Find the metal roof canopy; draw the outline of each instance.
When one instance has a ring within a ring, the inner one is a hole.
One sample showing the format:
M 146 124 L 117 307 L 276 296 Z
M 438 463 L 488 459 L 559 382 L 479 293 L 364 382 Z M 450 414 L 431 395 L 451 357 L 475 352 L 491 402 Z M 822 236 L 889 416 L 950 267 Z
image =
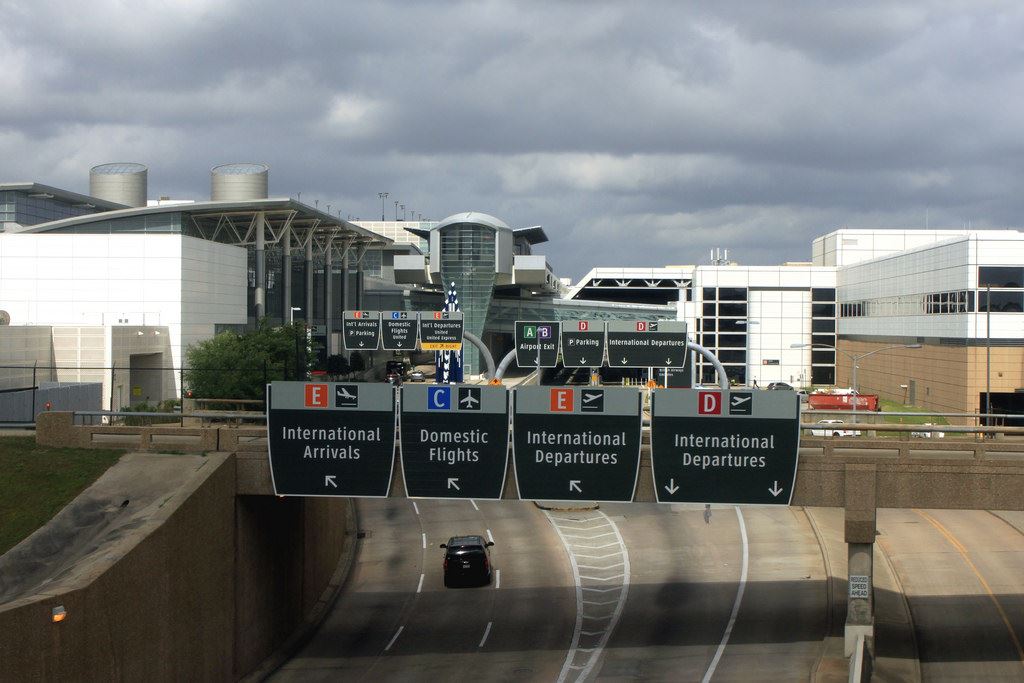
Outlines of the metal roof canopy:
M 48 196 L 75 205 L 88 205 L 99 209 L 120 210 L 126 206 L 88 195 L 81 194 L 42 184 L 31 182 L 15 182 L 13 183 L 0 183 L 0 191 L 10 191 L 25 192 L 30 195 Z
M 166 213 L 180 213 L 188 216 L 189 222 L 204 239 L 223 242 L 237 246 L 256 245 L 258 217 L 263 216 L 264 240 L 266 244 L 278 244 L 287 233 L 291 248 L 303 249 L 311 242 L 316 252 L 325 253 L 332 248 L 341 259 L 352 246 L 360 249 L 359 258 L 370 246 L 385 247 L 394 244 L 392 240 L 290 198 L 274 198 L 239 202 L 203 202 L 120 209 L 39 224 L 20 232 L 45 233 L 107 220 Z

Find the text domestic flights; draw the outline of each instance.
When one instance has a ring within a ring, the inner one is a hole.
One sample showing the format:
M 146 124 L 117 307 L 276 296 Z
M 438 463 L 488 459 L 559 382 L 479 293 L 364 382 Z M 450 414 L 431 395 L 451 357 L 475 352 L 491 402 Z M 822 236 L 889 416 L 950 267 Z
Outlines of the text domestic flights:
M 608 321 L 607 326 L 607 350 L 609 367 L 682 367 L 685 363 L 687 352 L 686 325 L 685 321 L 663 320 L 659 321 Z
M 555 321 L 516 321 L 515 326 L 516 364 L 521 367 L 555 367 L 557 362 L 560 327 L 560 323 Z
M 633 499 L 639 466 L 641 435 L 641 392 L 631 388 L 549 387 L 521 387 L 514 391 L 513 450 L 520 499 L 627 502 Z
M 656 390 L 652 395 L 651 453 L 655 489 L 659 503 L 689 502 L 787 505 L 791 501 L 796 474 L 799 443 L 799 398 L 795 392 L 756 390 L 751 391 L 689 390 Z
M 381 332 L 382 346 L 383 350 L 400 351 L 414 351 L 417 347 L 418 317 L 417 312 L 397 311 L 383 311 L 381 317 Z
M 491 499 L 500 499 L 504 485 L 508 453 L 508 393 L 505 387 L 469 385 L 419 385 L 407 384 L 402 387 L 401 460 L 406 490 L 408 497 Z
M 388 495 L 394 458 L 395 432 L 394 387 L 386 383 L 333 383 L 273 382 L 268 387 L 267 422 L 269 457 L 275 494 L 283 495 L 384 497 Z
M 375 350 L 379 347 L 380 331 L 380 311 L 345 311 L 343 322 L 343 340 L 346 350 Z
M 420 343 L 423 351 L 461 351 L 463 340 L 463 312 L 449 311 L 435 311 L 433 312 L 421 312 L 419 325 L 420 329 Z
M 562 360 L 564 367 L 600 367 L 603 363 L 605 348 L 605 321 L 581 320 L 571 321 L 563 321 L 560 338 Z

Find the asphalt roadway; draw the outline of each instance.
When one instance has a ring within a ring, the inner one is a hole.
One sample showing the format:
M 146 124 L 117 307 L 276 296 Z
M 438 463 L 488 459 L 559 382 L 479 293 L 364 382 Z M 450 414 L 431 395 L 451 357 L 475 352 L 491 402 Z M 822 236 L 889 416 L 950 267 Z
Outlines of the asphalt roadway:
M 842 510 L 828 509 L 635 504 L 606 504 L 594 511 L 544 511 L 528 502 L 360 500 L 358 525 L 365 533 L 351 578 L 328 616 L 310 641 L 272 677 L 279 681 L 583 681 L 846 681 L 842 640 L 846 587 L 846 546 L 842 542 Z M 1024 680 L 1024 512 L 880 510 L 875 557 L 877 680 Z M 487 588 L 444 589 L 439 544 L 465 532 L 492 536 L 495 579 Z

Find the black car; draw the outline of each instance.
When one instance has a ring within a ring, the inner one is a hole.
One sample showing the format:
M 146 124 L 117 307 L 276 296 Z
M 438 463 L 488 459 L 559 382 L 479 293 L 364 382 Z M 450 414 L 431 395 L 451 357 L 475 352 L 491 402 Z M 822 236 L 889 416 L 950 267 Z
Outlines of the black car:
M 787 383 L 783 382 L 773 382 L 767 385 L 767 390 L 794 390 L 793 386 Z
M 446 550 L 444 557 L 444 587 L 450 587 L 454 585 L 488 585 L 491 581 L 492 573 L 489 548 L 495 544 L 478 535 L 469 535 L 452 537 L 440 547 Z

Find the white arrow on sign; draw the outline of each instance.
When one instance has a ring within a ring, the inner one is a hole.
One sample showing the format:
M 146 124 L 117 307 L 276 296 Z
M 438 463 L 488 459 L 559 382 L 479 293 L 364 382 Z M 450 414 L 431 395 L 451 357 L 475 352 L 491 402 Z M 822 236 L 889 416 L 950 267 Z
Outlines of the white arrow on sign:
M 626 357 L 623 357 L 621 361 L 621 364 L 625 365 L 628 361 Z
M 664 487 L 668 492 L 670 494 L 674 494 L 680 489 L 674 482 L 674 478 L 671 478 L 669 484 Z
M 586 364 L 586 360 L 585 358 L 581 358 L 580 361 L 580 365 L 584 365 Z
M 335 475 L 325 475 L 325 479 L 324 486 L 331 486 L 335 488 L 339 487 L 335 482 Z
M 777 480 L 772 483 L 774 483 L 774 487 L 769 489 L 769 491 L 775 498 L 785 489 L 779 488 Z
M 672 359 L 670 358 L 666 358 L 666 362 L 665 360 L 667 366 L 672 364 Z
M 581 493 L 582 492 L 580 486 L 581 480 L 570 480 L 569 485 L 569 491 L 571 492 L 574 490 Z
M 461 490 L 458 484 L 459 478 L 453 478 L 449 477 L 447 480 L 448 487 L 449 489 L 454 488 L 457 490 Z

